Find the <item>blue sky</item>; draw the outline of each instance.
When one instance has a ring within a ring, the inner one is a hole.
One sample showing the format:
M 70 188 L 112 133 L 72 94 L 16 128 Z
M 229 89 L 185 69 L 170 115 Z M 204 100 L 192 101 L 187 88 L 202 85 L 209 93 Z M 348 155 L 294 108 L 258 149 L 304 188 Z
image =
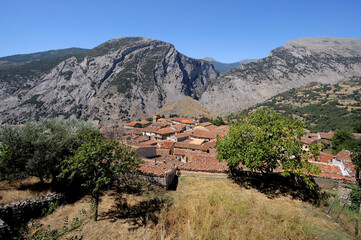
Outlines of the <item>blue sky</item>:
M 60 48 L 77 47 L 92 48 L 106 41 L 117 37 L 136 36 L 144 36 L 172 43 L 181 53 L 194 58 L 212 57 L 223 62 L 233 62 L 247 58 L 261 58 L 267 56 L 271 50 L 286 43 L 287 41 L 302 37 L 316 37 L 323 36 L 353 38 L 361 38 L 361 0 L 327 0 L 277 1 L 279 0 L 259 1 L 224 0 L 220 1 L 186 0 L 152 0 L 113 1 L 109 0 L 96 1 L 88 0 L 46 0 L 40 1 L 0 0 L 0 56 L 34 52 Z

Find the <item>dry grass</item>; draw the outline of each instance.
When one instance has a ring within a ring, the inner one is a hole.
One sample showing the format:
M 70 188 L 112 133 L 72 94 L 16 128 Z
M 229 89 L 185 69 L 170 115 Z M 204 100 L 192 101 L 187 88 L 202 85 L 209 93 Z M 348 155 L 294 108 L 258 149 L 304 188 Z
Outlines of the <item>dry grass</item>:
M 38 187 L 35 187 L 40 185 L 40 183 L 38 179 L 34 177 L 30 177 L 22 181 L 14 182 L 4 181 L 0 181 L 0 205 L 2 205 L 22 200 L 30 199 L 39 197 L 45 195 L 50 191 L 46 189 L 42 189 Z
M 317 239 L 349 239 L 348 235 L 342 232 L 341 228 L 335 226 L 331 220 L 319 209 L 315 208 L 311 205 L 298 200 L 293 200 L 288 197 L 282 197 L 271 199 L 253 189 L 242 189 L 237 185 L 228 179 L 208 179 L 192 177 L 188 177 L 181 180 L 177 191 L 174 195 L 174 202 L 170 210 L 162 213 L 161 223 L 157 225 L 158 238 L 171 239 Z
M 128 194 L 126 193 L 120 194 L 114 190 L 108 191 L 101 197 L 99 207 L 99 213 L 98 222 L 91 219 L 86 224 L 70 234 L 65 235 L 63 239 L 70 239 L 76 236 L 81 236 L 85 239 L 99 239 L 104 240 L 109 239 L 154 239 L 155 233 L 154 226 L 160 211 L 164 205 L 163 201 L 159 203 L 159 209 L 151 213 L 152 209 L 140 208 L 142 204 L 163 196 L 164 190 L 152 186 L 141 194 Z M 91 207 L 93 200 L 90 196 L 86 196 L 72 204 L 63 205 L 57 208 L 53 214 L 49 215 L 44 218 L 31 221 L 28 226 L 30 236 L 40 229 L 46 229 L 49 225 L 51 229 L 60 229 L 63 227 L 66 217 L 70 223 L 75 218 L 80 218 L 80 211 L 85 210 L 89 216 L 92 214 Z M 149 205 L 144 205 L 149 207 Z
M 98 222 L 91 220 L 75 233 L 66 235 L 65 240 L 75 236 L 81 236 L 85 239 L 317 239 L 350 239 L 349 235 L 336 225 L 326 215 L 322 210 L 302 201 L 283 196 L 271 199 L 254 189 L 248 189 L 242 188 L 231 180 L 223 178 L 184 177 L 180 179 L 177 191 L 166 192 L 150 188 L 140 195 L 128 194 L 120 194 L 114 191 L 107 192 L 101 199 L 99 210 L 100 216 Z M 43 228 L 50 224 L 52 229 L 62 227 L 66 216 L 70 220 L 79 216 L 79 210 L 84 209 L 89 213 L 92 199 L 88 195 L 77 202 L 59 207 L 53 214 L 28 224 L 33 234 L 39 227 Z M 164 199 L 170 197 L 172 204 L 168 207 L 161 202 L 158 209 L 151 204 L 146 205 L 142 204 L 157 199 Z

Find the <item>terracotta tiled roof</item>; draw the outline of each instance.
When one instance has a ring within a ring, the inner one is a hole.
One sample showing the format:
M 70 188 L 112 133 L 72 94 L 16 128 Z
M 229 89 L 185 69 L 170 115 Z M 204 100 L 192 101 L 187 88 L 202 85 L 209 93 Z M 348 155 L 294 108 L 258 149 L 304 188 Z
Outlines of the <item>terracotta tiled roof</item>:
M 309 133 L 308 136 L 309 138 L 313 138 L 317 139 L 318 138 L 318 134 L 316 133 Z
M 142 125 L 152 124 L 151 123 L 151 122 L 146 120 L 142 120 L 138 122 Z
M 202 150 L 202 145 L 191 144 L 186 142 L 176 142 L 174 146 L 176 148 L 189 149 Z
M 191 132 L 182 132 L 184 133 L 175 134 L 173 137 L 177 138 L 176 139 L 180 138 L 184 138 L 188 137 L 193 133 Z
M 151 145 L 156 145 L 157 143 L 157 141 L 155 140 L 149 140 L 145 142 L 144 143 L 144 144 Z
M 193 144 L 200 145 L 204 143 L 205 140 L 203 139 L 198 139 L 194 138 L 196 139 L 190 139 L 192 140 L 188 143 Z
M 325 132 L 321 132 L 319 133 L 321 138 L 324 139 L 329 139 L 333 137 L 334 136 L 334 132 L 324 133 Z
M 126 126 L 133 127 L 137 125 L 138 124 L 140 124 L 136 121 L 133 121 L 125 125 Z
M 166 127 L 168 128 L 163 128 L 157 131 L 156 134 L 163 135 L 173 134 L 176 132 L 170 127 Z
M 217 129 L 217 126 L 216 126 L 212 124 L 212 125 L 205 126 L 205 128 L 209 130 L 214 131 Z
M 194 121 L 192 120 L 185 119 L 181 121 L 181 123 L 188 124 L 194 124 Z
M 320 152 L 318 159 L 318 161 L 325 163 L 330 163 L 333 161 L 331 160 L 335 158 L 335 156 L 334 155 L 325 153 L 324 152 Z
M 204 123 L 200 123 L 199 125 L 205 127 L 212 125 L 214 125 L 212 123 L 208 122 L 202 122 Z
M 175 142 L 166 140 L 164 141 L 158 141 L 158 146 L 161 148 L 170 149 L 174 146 Z
M 181 122 L 186 119 L 178 117 L 174 117 L 170 119 L 173 121 L 177 122 Z
M 130 146 L 137 148 L 155 148 L 155 146 L 143 143 L 135 143 L 137 144 L 133 144 Z
M 133 130 L 133 134 L 137 135 L 141 135 L 143 130 L 143 128 L 133 128 L 132 132 Z
M 301 137 L 301 140 L 300 141 L 304 144 L 309 145 L 317 143 L 317 140 L 315 139 L 305 137 Z
M 192 135 L 192 137 L 199 138 L 212 139 L 216 139 L 217 135 L 222 137 L 223 136 L 226 134 L 223 132 L 210 131 L 201 129 L 195 129 Z
M 202 149 L 204 151 L 206 151 L 210 149 L 215 148 L 216 142 L 217 141 L 209 141 L 211 142 L 204 143 Z
M 143 128 L 142 132 L 145 132 L 154 133 L 160 129 L 160 127 L 154 126 L 150 126 Z
M 186 125 L 181 123 L 177 124 L 171 127 L 177 132 L 180 132 L 185 130 L 186 129 Z
M 149 137 L 145 136 L 141 136 L 134 138 L 135 141 L 139 143 L 148 141 L 149 139 Z

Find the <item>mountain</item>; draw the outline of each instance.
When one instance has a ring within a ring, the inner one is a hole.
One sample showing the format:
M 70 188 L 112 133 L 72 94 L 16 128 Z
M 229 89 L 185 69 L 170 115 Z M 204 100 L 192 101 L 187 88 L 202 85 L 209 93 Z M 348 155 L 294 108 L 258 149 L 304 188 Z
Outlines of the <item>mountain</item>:
M 303 38 L 288 42 L 283 46 L 272 50 L 268 57 L 261 59 L 257 61 L 236 67 L 223 74 L 207 88 L 200 99 L 200 102 L 205 106 L 214 114 L 225 114 L 238 111 L 252 106 L 280 93 L 296 87 L 305 86 L 312 82 L 317 82 L 327 84 L 332 84 L 351 76 L 361 76 L 361 39 L 348 39 L 338 38 L 323 37 L 319 38 Z
M 352 77 L 333 84 L 311 83 L 305 87 L 295 88 L 275 96 L 242 112 L 246 113 L 262 107 L 269 107 L 281 113 L 287 117 L 299 119 L 306 123 L 308 129 L 314 132 L 335 130 L 336 129 L 346 129 L 353 130 L 353 123 L 361 123 L 361 77 Z M 237 119 L 240 114 L 232 114 L 228 119 Z
M 28 54 L 21 54 L 3 57 L 0 58 L 0 69 L 3 69 L 21 65 L 34 61 L 42 60 L 46 59 L 55 58 L 61 57 L 69 55 L 73 55 L 84 52 L 89 50 L 90 49 L 76 48 L 68 48 L 66 49 L 60 49 L 47 51 Z
M 209 57 L 206 57 L 202 59 L 212 63 L 217 71 L 220 73 L 223 73 L 228 71 L 229 69 L 237 67 L 243 64 L 246 64 L 251 62 L 255 62 L 259 59 L 246 59 L 233 63 L 223 63 L 218 61 L 213 58 Z
M 113 39 L 93 49 L 71 56 L 66 56 L 30 62 L 20 66 L 0 70 L 0 123 L 9 123 L 13 124 L 22 123 L 28 119 L 36 119 L 59 116 L 68 119 L 75 118 L 94 121 L 100 121 L 104 124 L 121 121 L 125 121 L 139 117 L 152 115 L 164 106 L 171 104 L 188 96 L 197 100 L 214 79 L 219 76 L 212 65 L 206 61 L 189 58 L 176 51 L 173 45 L 164 42 L 141 37 Z
M 75 118 L 100 122 L 104 124 L 150 116 L 164 108 L 167 113 L 179 109 L 192 115 L 199 111 L 213 116 L 227 115 L 255 105 L 289 89 L 305 86 L 312 82 L 327 84 L 334 84 L 348 77 L 361 76 L 361 39 L 323 38 L 302 38 L 287 42 L 285 45 L 272 50 L 268 57 L 233 68 L 220 75 L 209 61 L 188 58 L 180 53 L 169 43 L 142 37 L 113 39 L 93 49 L 75 54 L 27 62 L 21 65 L 0 69 L 0 123 L 21 123 L 29 119 L 36 119 L 59 116 L 68 119 Z M 191 98 L 196 101 L 190 101 L 187 97 Z
M 173 103 L 169 105 L 165 106 L 156 113 L 160 115 L 165 115 L 167 116 L 171 114 L 176 114 L 180 116 L 189 116 L 193 117 L 200 116 L 204 116 L 209 118 L 213 117 L 206 107 L 203 106 L 200 102 L 189 97 L 186 97 L 182 100 L 180 100 Z

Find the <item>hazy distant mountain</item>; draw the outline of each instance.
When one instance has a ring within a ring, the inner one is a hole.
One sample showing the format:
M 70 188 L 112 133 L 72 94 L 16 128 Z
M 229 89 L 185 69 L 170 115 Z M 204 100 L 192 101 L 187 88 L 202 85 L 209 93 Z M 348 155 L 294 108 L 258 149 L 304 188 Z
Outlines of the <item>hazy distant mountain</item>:
M 0 57 L 0 69 L 2 69 L 20 65 L 34 61 L 61 57 L 69 55 L 72 55 L 84 52 L 89 50 L 90 49 L 76 48 L 69 48 L 65 49 L 60 49 L 41 52 L 26 54 L 21 54 L 3 57 Z
M 45 59 L 28 63 L 21 66 L 0 70 L 0 123 L 21 123 L 31 118 L 35 119 L 58 116 L 73 119 L 97 120 L 105 123 L 123 121 L 151 115 L 163 107 L 188 96 L 194 99 L 199 99 L 212 79 L 218 78 L 218 74 L 208 61 L 192 59 L 181 54 L 171 44 L 147 38 L 138 38 L 120 38 L 109 41 L 93 49 L 76 55 Z
M 312 82 L 318 82 L 328 84 L 333 84 L 348 77 L 355 76 L 361 76 L 361 39 L 348 39 L 338 38 L 322 37 L 320 38 L 303 38 L 288 42 L 283 46 L 272 50 L 269 56 L 254 62 L 236 67 L 223 74 L 215 81 L 213 86 L 208 88 L 203 94 L 200 100 L 213 114 L 221 114 L 239 111 L 241 109 L 245 109 L 263 101 L 277 94 L 296 87 L 304 86 Z
M 246 59 L 233 63 L 223 63 L 218 61 L 213 58 L 210 57 L 206 57 L 202 59 L 211 62 L 214 66 L 216 70 L 220 73 L 223 73 L 228 71 L 229 69 L 237 67 L 243 64 L 247 64 L 248 63 L 257 61 L 259 59 Z

